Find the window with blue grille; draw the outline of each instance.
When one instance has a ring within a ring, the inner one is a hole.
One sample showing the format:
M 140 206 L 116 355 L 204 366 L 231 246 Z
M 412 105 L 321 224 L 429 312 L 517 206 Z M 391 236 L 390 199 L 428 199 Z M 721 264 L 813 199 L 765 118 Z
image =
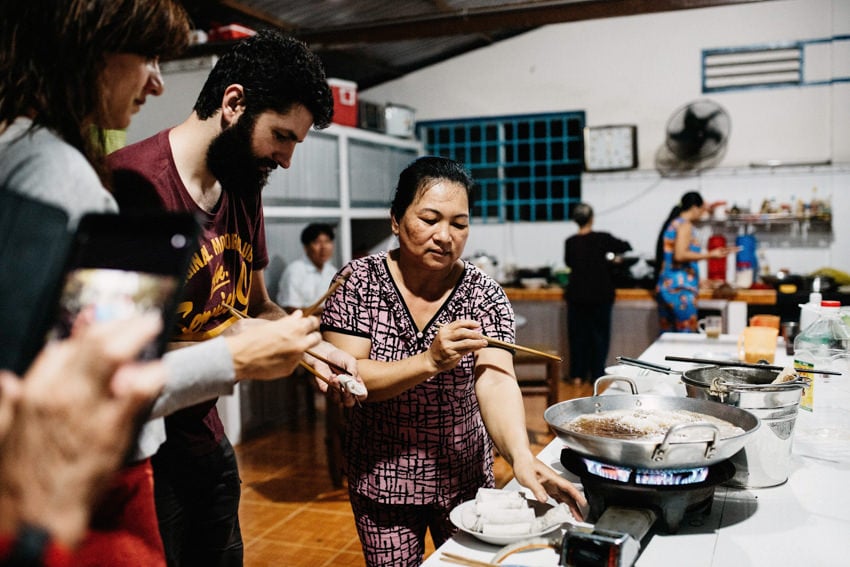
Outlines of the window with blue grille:
M 583 132 L 585 112 L 572 112 L 431 121 L 417 123 L 418 134 L 429 154 L 451 158 L 464 164 L 477 182 L 472 211 L 473 218 L 490 223 L 521 221 L 568 221 L 571 206 L 581 201 L 581 176 L 583 169 Z

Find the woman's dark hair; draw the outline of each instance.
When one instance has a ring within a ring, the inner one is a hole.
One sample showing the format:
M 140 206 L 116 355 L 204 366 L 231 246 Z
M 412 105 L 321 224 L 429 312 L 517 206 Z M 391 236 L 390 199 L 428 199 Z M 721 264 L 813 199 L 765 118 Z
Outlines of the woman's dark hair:
M 188 44 L 190 25 L 183 6 L 174 0 L 5 0 L 0 5 L 0 125 L 10 123 L 20 116 L 31 116 L 35 127 L 48 127 L 69 144 L 81 151 L 105 181 L 108 177 L 103 166 L 104 138 L 94 136 L 90 127 L 99 123 L 104 111 L 100 75 L 105 66 L 105 56 L 110 53 L 130 53 L 152 58 L 177 56 Z
M 333 114 L 333 95 L 326 78 L 322 62 L 303 42 L 271 30 L 265 30 L 239 43 L 218 61 L 208 77 L 194 106 L 194 110 L 202 120 L 210 118 L 220 107 L 225 91 L 230 85 L 239 84 L 244 88 L 246 111 L 255 116 L 268 110 L 286 114 L 294 104 L 301 104 L 311 112 L 315 129 L 321 129 L 330 125 Z
M 700 207 L 705 203 L 702 197 L 698 192 L 686 192 L 679 201 L 671 210 L 667 218 L 662 225 L 659 234 L 657 238 L 655 254 L 655 273 L 656 281 L 660 274 L 663 260 L 663 245 L 664 233 L 672 220 L 677 217 L 683 212 L 688 210 L 695 206 Z
M 443 179 L 458 183 L 464 187 L 471 202 L 471 193 L 474 183 L 470 173 L 459 163 L 450 159 L 437 156 L 423 156 L 410 163 L 400 174 L 390 210 L 395 219 L 400 220 L 419 192 L 429 186 L 432 182 Z
M 304 228 L 301 233 L 300 238 L 302 245 L 306 246 L 316 240 L 320 235 L 325 234 L 332 242 L 335 238 L 334 228 L 332 225 L 325 223 L 311 223 Z

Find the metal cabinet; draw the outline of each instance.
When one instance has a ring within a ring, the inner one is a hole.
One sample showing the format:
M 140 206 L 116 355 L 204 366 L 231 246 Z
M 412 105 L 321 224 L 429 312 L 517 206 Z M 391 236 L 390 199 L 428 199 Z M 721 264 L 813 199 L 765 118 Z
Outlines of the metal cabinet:
M 389 206 L 399 173 L 412 160 L 423 153 L 422 145 L 416 140 L 404 139 L 339 125 L 332 125 L 327 129 L 310 133 L 296 151 L 289 170 L 274 170 L 264 193 L 266 228 L 269 252 L 274 265 L 277 259 L 289 262 L 301 254 L 300 231 L 307 223 L 318 221 L 337 225 L 335 265 L 341 265 L 390 236 Z

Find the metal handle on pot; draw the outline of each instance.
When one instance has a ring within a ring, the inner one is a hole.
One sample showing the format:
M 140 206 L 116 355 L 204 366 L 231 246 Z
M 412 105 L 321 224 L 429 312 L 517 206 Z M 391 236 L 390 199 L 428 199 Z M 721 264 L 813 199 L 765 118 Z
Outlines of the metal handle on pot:
M 712 430 L 712 439 L 705 442 L 707 443 L 704 455 L 706 459 L 712 458 L 716 452 L 720 436 L 719 428 L 715 425 L 707 422 L 697 422 L 695 423 L 678 424 L 671 427 L 660 444 L 654 450 L 652 456 L 652 460 L 658 462 L 663 461 L 670 446 L 675 444 L 671 438 L 674 435 L 679 434 L 682 430 L 696 428 L 707 428 Z M 695 443 L 689 440 L 681 443 Z
M 632 395 L 638 395 L 637 385 L 632 379 L 625 377 L 609 375 L 599 377 L 595 380 L 593 388 L 593 395 L 594 397 L 599 395 L 599 389 L 600 385 L 610 382 L 615 382 L 619 381 L 628 383 L 630 387 Z
M 721 394 L 730 392 L 751 391 L 764 391 L 779 390 L 797 388 L 804 388 L 808 386 L 809 382 L 806 378 L 798 377 L 793 380 L 777 383 L 753 384 L 748 383 L 730 382 L 721 377 L 717 377 L 712 381 L 711 392 Z

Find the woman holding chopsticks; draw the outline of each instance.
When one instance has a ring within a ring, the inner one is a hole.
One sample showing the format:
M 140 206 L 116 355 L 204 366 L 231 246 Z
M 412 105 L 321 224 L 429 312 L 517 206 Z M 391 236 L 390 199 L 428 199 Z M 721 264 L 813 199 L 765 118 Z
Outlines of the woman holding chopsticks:
M 461 165 L 448 159 L 430 156 L 417 159 L 401 173 L 390 212 L 393 233 L 398 237 L 398 248 L 354 260 L 342 269 L 349 277 L 327 301 L 322 320 L 324 339 L 357 358 L 359 373 L 370 392 L 366 404 L 352 409 L 345 446 L 350 497 L 367 565 L 420 565 L 423 556 L 426 529 L 438 547 L 455 531 L 448 516 L 453 507 L 475 496 L 479 487 L 494 487 L 493 443 L 512 466 L 515 478 L 541 501 L 551 497 L 568 504 L 578 518 L 584 499 L 577 489 L 531 453 L 520 390 L 515 377 L 511 351 L 491 345 L 485 336 L 511 343 L 514 338 L 514 312 L 500 285 L 461 257 L 469 232 L 469 194 L 474 182 Z

